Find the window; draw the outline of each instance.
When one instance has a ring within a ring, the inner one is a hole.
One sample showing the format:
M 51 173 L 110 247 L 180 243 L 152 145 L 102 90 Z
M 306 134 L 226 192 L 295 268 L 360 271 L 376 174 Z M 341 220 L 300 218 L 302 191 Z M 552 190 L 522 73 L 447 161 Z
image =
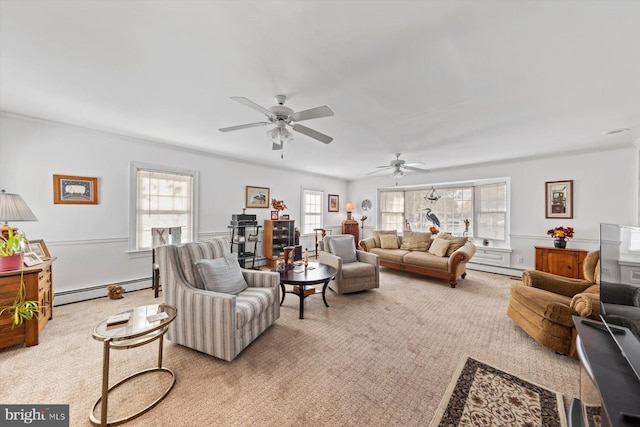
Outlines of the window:
M 408 225 L 412 231 L 429 231 L 430 227 L 435 225 L 439 230 L 457 235 L 462 235 L 467 231 L 467 235 L 471 237 L 501 241 L 506 241 L 508 236 L 507 189 L 507 181 L 503 179 L 479 183 L 473 182 L 455 186 L 444 186 L 436 189 L 440 197 L 436 202 L 429 201 L 426 197 L 432 186 L 400 190 L 380 190 L 380 223 L 382 229 L 395 229 L 401 233 Z M 441 226 L 439 226 L 432 220 L 434 214 Z M 466 221 L 470 222 L 469 227 L 466 231 Z
M 323 228 L 323 205 L 324 195 L 323 191 L 306 189 L 303 189 L 302 205 L 302 234 L 313 234 L 315 228 Z
M 476 186 L 476 233 L 479 238 L 505 241 L 507 210 L 507 195 L 505 183 L 496 183 L 492 184 Z
M 380 193 L 380 228 L 384 230 L 396 230 L 401 233 L 404 229 L 404 213 L 405 209 L 404 205 L 405 195 L 404 191 L 385 191 Z
M 151 231 L 152 227 L 181 227 L 181 243 L 194 241 L 195 229 L 195 183 L 197 172 L 170 170 L 155 166 L 137 164 L 133 163 L 131 177 L 132 192 L 131 199 L 132 220 L 130 238 L 130 248 L 134 250 L 143 250 L 152 248 Z

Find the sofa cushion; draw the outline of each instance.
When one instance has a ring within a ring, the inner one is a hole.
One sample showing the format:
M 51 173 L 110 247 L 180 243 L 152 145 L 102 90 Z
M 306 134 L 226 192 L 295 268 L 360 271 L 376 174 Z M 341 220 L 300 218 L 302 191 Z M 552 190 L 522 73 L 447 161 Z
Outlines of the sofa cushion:
M 442 257 L 446 256 L 446 254 L 450 244 L 450 241 L 446 239 L 439 236 L 433 241 L 428 250 L 428 254 L 429 253 L 436 256 Z
M 379 248 L 381 247 L 380 235 L 387 234 L 391 234 L 395 236 L 397 236 L 397 231 L 395 230 L 373 230 L 372 233 L 373 239 L 374 237 L 375 246 Z
M 379 235 L 381 244 L 380 247 L 383 249 L 398 249 L 398 240 L 397 236 L 392 235 L 388 234 Z
M 416 251 L 412 251 L 405 255 L 403 259 L 406 264 L 419 266 L 435 270 L 448 271 L 449 267 L 449 259 L 446 257 L 442 257 L 430 254 L 427 252 Z
M 432 242 L 431 233 L 419 232 L 405 231 L 403 236 L 402 243 L 400 248 L 405 250 L 420 251 L 427 251 Z
M 375 276 L 375 266 L 364 262 L 357 262 L 353 263 L 343 264 L 342 269 L 342 279 L 349 279 L 363 277 L 371 277 Z
M 467 237 L 455 237 L 448 234 L 443 234 L 442 238 L 449 240 L 450 244 L 448 248 L 445 256 L 449 257 L 458 249 L 462 247 L 467 243 L 468 239 Z
M 403 257 L 410 252 L 405 250 L 397 249 L 390 249 L 374 248 L 369 251 L 379 256 L 381 260 L 385 260 L 394 262 L 399 263 L 403 263 Z
M 357 261 L 357 257 L 355 245 L 355 241 L 352 235 L 345 235 L 343 236 L 327 236 L 328 238 L 328 248 L 330 253 L 342 258 L 343 263 L 351 263 Z
M 271 287 L 250 287 L 236 297 L 236 317 L 237 323 L 236 328 L 240 329 L 273 305 L 276 297 L 276 289 Z
M 195 266 L 202 279 L 205 289 L 210 291 L 237 295 L 249 287 L 244 278 L 235 253 L 230 253 L 223 257 L 212 259 L 202 259 L 195 262 Z

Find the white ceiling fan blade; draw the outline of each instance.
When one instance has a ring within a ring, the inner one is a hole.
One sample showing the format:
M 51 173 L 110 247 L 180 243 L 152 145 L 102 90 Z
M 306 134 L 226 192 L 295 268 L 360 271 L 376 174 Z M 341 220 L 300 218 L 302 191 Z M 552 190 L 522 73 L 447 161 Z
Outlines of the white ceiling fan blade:
M 334 114 L 330 108 L 326 106 L 322 106 L 298 112 L 294 112 L 291 117 L 296 122 L 312 119 L 333 116 Z
M 324 134 L 299 124 L 295 124 L 291 127 L 296 131 L 327 144 L 333 140 L 333 138 Z
M 263 114 L 270 118 L 274 119 L 277 117 L 271 111 L 253 102 L 246 98 L 242 97 L 231 97 L 231 99 L 236 101 Z
M 426 165 L 426 163 L 422 162 L 413 162 L 409 163 L 406 163 L 403 165 L 408 166 L 413 166 L 413 167 L 421 165 Z
M 371 173 L 367 173 L 367 175 L 371 175 L 378 174 L 384 172 L 386 173 L 388 169 L 393 169 L 393 167 L 387 166 L 384 167 L 384 169 L 379 170 L 370 172 Z
M 257 122 L 253 123 L 222 128 L 218 130 L 222 132 L 226 132 L 233 131 L 248 128 L 259 126 L 262 126 L 270 124 L 269 122 Z
M 416 172 L 426 173 L 431 171 L 423 169 L 412 167 L 405 165 L 404 168 L 405 169 Z

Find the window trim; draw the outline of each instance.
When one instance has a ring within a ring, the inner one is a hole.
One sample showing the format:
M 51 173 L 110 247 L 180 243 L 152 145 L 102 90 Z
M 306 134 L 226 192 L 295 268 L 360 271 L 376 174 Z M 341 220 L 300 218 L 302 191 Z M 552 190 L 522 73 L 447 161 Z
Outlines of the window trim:
M 191 238 L 193 242 L 198 239 L 199 211 L 198 194 L 199 196 L 199 171 L 179 168 L 169 166 L 140 162 L 130 162 L 129 175 L 129 224 L 128 247 L 127 253 L 151 252 L 152 248 L 142 249 L 136 248 L 137 238 L 137 174 L 138 170 L 181 175 L 188 175 L 192 176 L 193 180 L 191 199 L 192 199 L 192 234 Z

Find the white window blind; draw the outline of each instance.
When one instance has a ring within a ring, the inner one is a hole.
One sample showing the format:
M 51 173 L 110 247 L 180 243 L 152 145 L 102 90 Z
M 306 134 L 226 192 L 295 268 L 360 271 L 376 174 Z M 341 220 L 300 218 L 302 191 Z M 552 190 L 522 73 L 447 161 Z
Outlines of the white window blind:
M 193 241 L 194 203 L 194 176 L 189 174 L 175 173 L 167 171 L 136 169 L 136 202 L 135 227 L 136 231 L 135 250 L 148 249 L 152 247 L 151 229 L 157 227 L 181 227 L 181 243 Z
M 484 239 L 489 239 L 501 241 L 506 241 L 507 199 L 506 182 L 493 183 L 495 184 L 480 185 L 476 187 L 476 237 Z

